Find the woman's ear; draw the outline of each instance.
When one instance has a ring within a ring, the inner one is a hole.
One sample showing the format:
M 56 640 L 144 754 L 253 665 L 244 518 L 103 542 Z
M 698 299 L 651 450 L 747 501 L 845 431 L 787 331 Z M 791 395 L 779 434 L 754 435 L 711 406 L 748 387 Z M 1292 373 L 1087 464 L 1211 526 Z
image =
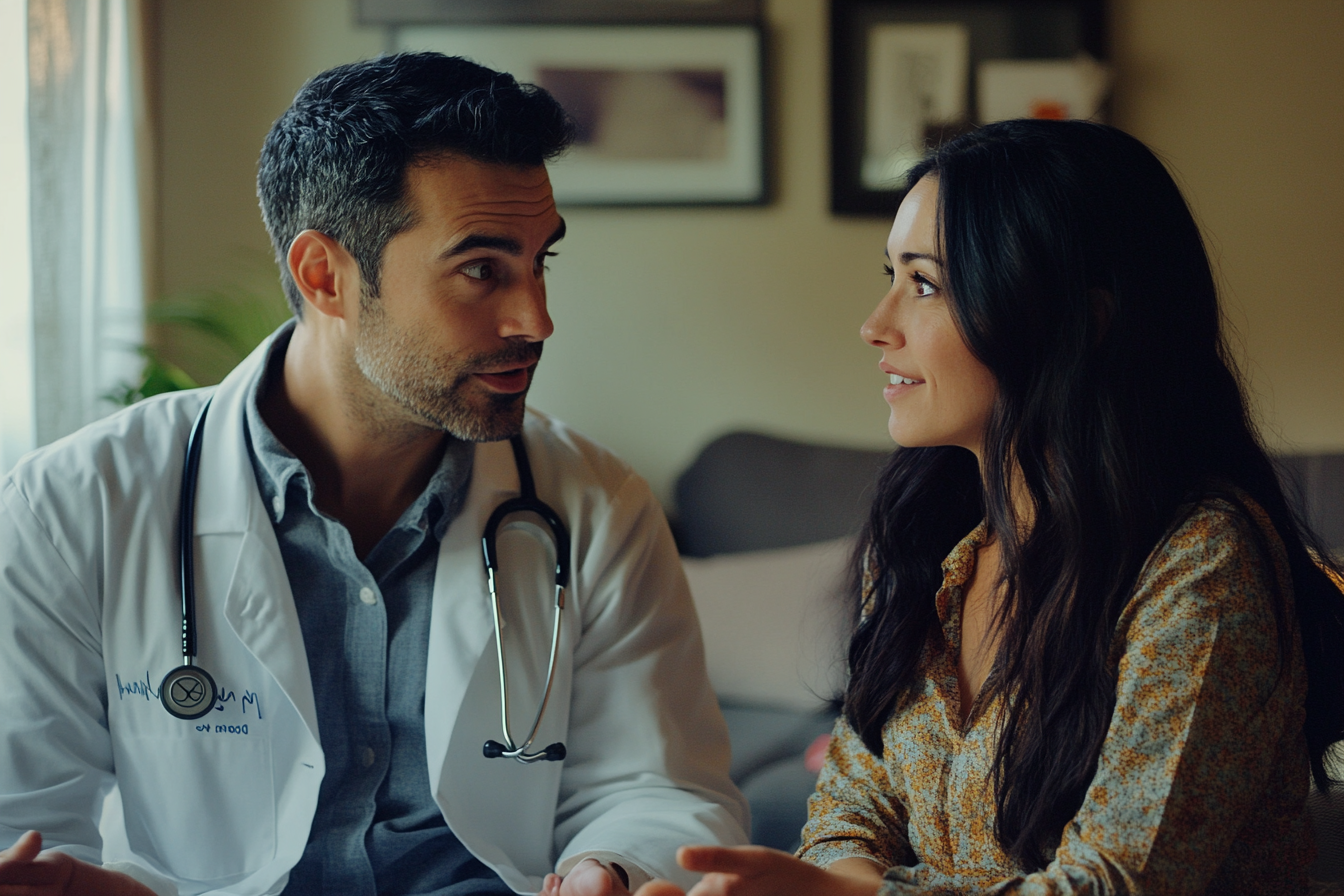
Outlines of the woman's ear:
M 1090 304 L 1094 327 L 1094 345 L 1100 343 L 1106 336 L 1114 316 L 1115 306 L 1114 294 L 1109 290 L 1095 287 L 1088 290 L 1086 294 Z
M 357 262 L 341 244 L 328 235 L 316 230 L 309 229 L 301 232 L 291 242 L 287 255 L 289 271 L 306 304 L 322 315 L 351 320 L 356 319 L 362 282 Z

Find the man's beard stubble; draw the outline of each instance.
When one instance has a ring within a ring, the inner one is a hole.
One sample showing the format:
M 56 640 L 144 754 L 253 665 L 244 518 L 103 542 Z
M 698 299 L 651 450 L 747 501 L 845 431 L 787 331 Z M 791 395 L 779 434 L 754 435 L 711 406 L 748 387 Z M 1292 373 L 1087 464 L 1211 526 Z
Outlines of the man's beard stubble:
M 516 342 L 497 352 L 464 356 L 453 354 L 435 356 L 420 333 L 391 327 L 378 299 L 366 297 L 361 303 L 360 329 L 354 352 L 355 367 L 372 385 L 425 424 L 466 441 L 481 442 L 504 440 L 521 432 L 527 389 L 511 395 L 476 389 L 475 403 L 467 390 L 473 372 L 533 364 L 540 358 L 542 343 Z

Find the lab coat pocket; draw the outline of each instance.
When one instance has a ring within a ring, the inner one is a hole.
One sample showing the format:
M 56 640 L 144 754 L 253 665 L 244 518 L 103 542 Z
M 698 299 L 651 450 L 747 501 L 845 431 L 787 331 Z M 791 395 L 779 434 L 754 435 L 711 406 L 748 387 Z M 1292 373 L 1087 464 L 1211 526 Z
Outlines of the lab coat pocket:
M 269 738 L 247 733 L 245 726 L 194 725 L 186 736 L 133 736 L 125 740 L 125 755 L 118 757 L 117 776 L 121 789 L 129 844 L 134 852 L 157 863 L 166 871 L 184 880 L 207 881 L 241 878 L 272 859 L 276 851 L 276 813 Z

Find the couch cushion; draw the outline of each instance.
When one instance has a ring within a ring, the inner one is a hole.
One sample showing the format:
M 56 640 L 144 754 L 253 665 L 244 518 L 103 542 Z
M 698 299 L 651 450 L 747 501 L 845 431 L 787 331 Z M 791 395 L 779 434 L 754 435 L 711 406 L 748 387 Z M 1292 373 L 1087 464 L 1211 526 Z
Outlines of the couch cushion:
M 721 699 L 816 711 L 840 693 L 844 680 L 848 605 L 844 598 L 846 565 L 854 539 L 846 538 L 778 550 L 741 553 L 702 559 L 683 558 L 704 635 L 710 679 Z

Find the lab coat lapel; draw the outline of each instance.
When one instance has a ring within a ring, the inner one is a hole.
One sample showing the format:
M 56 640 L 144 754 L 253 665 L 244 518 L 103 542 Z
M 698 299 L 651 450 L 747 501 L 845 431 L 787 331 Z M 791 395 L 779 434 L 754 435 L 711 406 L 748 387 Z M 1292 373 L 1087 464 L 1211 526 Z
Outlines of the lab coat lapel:
M 261 524 L 243 536 L 240 547 L 236 549 L 237 563 L 224 603 L 224 616 L 230 627 L 258 661 L 275 679 L 303 720 L 314 741 L 320 743 L 314 696 L 301 629 L 291 590 L 270 520 L 263 518 Z M 202 552 L 209 550 L 202 537 Z
M 466 502 L 442 539 L 436 570 L 433 595 L 425 708 L 426 744 L 432 791 L 438 792 L 452 731 L 471 677 L 494 632 L 480 540 L 488 518 L 498 504 L 519 493 L 519 482 L 508 441 L 480 443 L 475 448 L 472 477 Z
M 259 373 L 274 335 L 252 352 L 216 389 L 206 421 L 197 492 L 196 523 L 198 617 L 221 613 L 236 635 L 277 682 L 303 719 L 315 742 L 319 740 L 314 696 L 300 627 L 290 586 L 271 520 L 262 504 L 246 442 L 244 417 L 247 398 Z

